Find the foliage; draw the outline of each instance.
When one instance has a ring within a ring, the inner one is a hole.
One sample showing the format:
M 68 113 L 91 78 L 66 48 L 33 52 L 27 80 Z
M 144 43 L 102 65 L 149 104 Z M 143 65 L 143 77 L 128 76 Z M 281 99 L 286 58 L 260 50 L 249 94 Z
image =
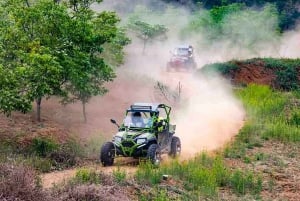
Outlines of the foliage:
M 276 77 L 275 86 L 279 89 L 287 91 L 295 90 L 299 89 L 300 81 L 298 77 L 300 66 L 300 59 L 293 59 L 283 58 L 279 59 L 271 58 L 263 58 L 262 60 L 264 61 L 265 65 L 267 68 L 276 69 Z
M 117 49 L 113 53 L 118 59 L 118 64 L 122 62 L 123 56 L 122 49 L 124 45 L 128 44 L 128 40 L 122 31 L 117 28 L 117 23 L 120 21 L 114 12 L 106 12 L 96 13 L 90 9 L 90 5 L 94 2 L 100 2 L 99 0 L 83 1 L 68 1 L 63 3 L 47 0 L 33 2 L 29 1 L 24 2 L 20 0 L 15 1 L 1 2 L 0 6 L 2 21 L 0 24 L 0 45 L 1 49 L 0 58 L 0 78 L 8 75 L 1 83 L 1 111 L 9 115 L 11 111 L 16 110 L 26 112 L 31 109 L 31 103 L 34 99 L 37 104 L 37 119 L 40 120 L 40 109 L 42 99 L 55 95 L 63 97 L 64 102 L 79 100 L 85 105 L 92 96 L 104 94 L 107 91 L 103 85 L 106 81 L 111 81 L 115 76 L 112 68 L 106 64 L 100 55 L 103 51 L 103 46 L 110 44 Z M 85 112 L 83 107 L 84 117 L 86 117 Z
M 152 25 L 145 22 L 144 21 L 134 20 L 135 21 L 131 21 L 128 25 L 128 28 L 134 32 L 137 36 L 139 38 L 143 41 L 143 53 L 145 50 L 147 42 L 148 43 L 154 40 L 154 39 L 158 39 L 162 40 L 166 39 L 166 33 L 168 29 L 163 25 L 157 24 Z
M 116 170 L 113 170 L 112 175 L 113 173 L 113 177 L 116 182 L 120 184 L 124 183 L 126 179 L 126 174 L 125 170 L 121 170 L 119 166 Z
M 218 63 L 208 64 L 205 65 L 201 68 L 201 72 L 207 75 L 210 75 L 216 73 L 221 73 L 223 75 L 228 76 L 232 73 L 238 69 L 238 65 L 233 61 L 229 61 L 231 62 L 222 63 Z
M 168 194 L 167 190 L 163 189 L 161 189 L 158 187 L 156 188 L 154 188 L 150 193 L 144 194 L 139 195 L 139 200 L 142 201 L 150 201 L 148 200 L 155 201 L 167 201 L 171 200 Z
M 277 72 L 276 83 L 277 81 L 278 86 L 280 89 L 288 91 L 295 90 L 299 89 L 300 82 L 298 78 L 298 73 L 296 68 L 288 68 Z
M 110 43 L 105 43 L 103 46 L 103 50 L 100 55 L 109 66 L 116 67 L 120 66 L 122 63 L 123 65 L 125 53 L 123 51 L 123 47 L 129 44 L 130 44 L 131 40 L 130 39 L 126 37 L 124 28 L 121 28 L 117 31 L 116 36 Z
M 283 31 L 295 28 L 297 24 L 297 20 L 298 20 L 300 16 L 300 12 L 297 8 L 298 3 L 297 1 L 293 1 L 271 0 L 248 0 L 244 1 L 230 0 L 212 0 L 208 1 L 204 0 L 194 0 L 190 1 L 186 0 L 183 0 L 179 3 L 187 6 L 192 10 L 199 10 L 199 8 L 214 9 L 220 7 L 229 6 L 232 4 L 243 2 L 245 6 L 250 7 L 262 7 L 270 3 L 274 4 L 275 7 L 279 14 L 279 26 L 282 32 Z M 167 2 L 178 3 L 178 1 L 176 0 L 162 0 Z
M 94 170 L 83 168 L 82 168 L 78 170 L 77 169 L 74 180 L 77 183 L 83 184 L 86 183 L 93 184 L 91 183 L 98 184 L 99 184 L 101 180 L 101 175 L 99 174 Z
M 19 70 L 5 69 L 0 63 L 0 112 L 5 114 L 9 116 L 11 112 L 16 110 L 20 111 L 24 113 L 29 111 L 30 109 L 31 111 L 31 100 L 26 97 L 23 96 L 20 88 L 22 87 L 22 83 L 20 81 L 22 76 Z
M 280 69 L 292 68 L 296 68 L 300 66 L 300 59 L 281 58 L 263 58 L 261 59 L 255 59 L 258 60 L 262 60 L 264 62 L 266 67 L 270 68 L 274 68 L 279 70 Z
M 288 122 L 290 125 L 294 125 L 300 127 L 300 111 L 299 109 L 294 111 L 293 111 L 290 118 L 289 118 Z
M 74 140 L 68 140 L 68 141 L 60 145 L 58 149 L 50 153 L 48 157 L 51 160 L 52 164 L 52 168 L 58 170 L 67 168 L 72 167 L 77 164 L 78 160 L 78 158 L 83 156 L 83 152 L 82 148 L 80 144 Z
M 188 40 L 193 34 L 197 36 L 201 34 L 201 39 L 197 41 L 199 47 L 201 47 L 203 52 L 208 49 L 222 45 L 226 45 L 226 48 L 237 51 L 244 50 L 250 54 L 259 56 L 259 52 L 258 49 L 261 48 L 261 45 L 266 43 L 277 44 L 277 40 L 279 36 L 278 29 L 278 14 L 276 8 L 272 5 L 265 5 L 263 9 L 257 10 L 243 6 L 244 4 L 235 3 L 218 7 L 215 7 L 207 11 L 195 11 L 192 16 L 193 19 L 188 21 L 188 25 L 182 30 L 183 39 Z M 276 48 L 274 44 L 274 49 Z
M 56 144 L 53 140 L 45 138 L 34 138 L 32 141 L 31 145 L 29 149 L 30 149 L 32 153 L 36 154 L 37 156 L 44 157 L 48 156 L 50 153 L 58 149 L 58 144 Z
M 247 88 L 237 91 L 237 95 L 241 98 L 247 111 L 249 115 L 249 119 L 248 119 L 250 128 L 252 127 L 253 129 L 242 129 L 240 133 L 236 142 L 238 144 L 245 142 L 253 141 L 252 138 L 257 139 L 255 136 L 265 139 L 276 139 L 281 141 L 296 142 L 300 141 L 300 132 L 296 124 L 291 123 L 293 118 L 298 118 L 292 115 L 297 114 L 297 110 L 293 104 L 293 94 L 287 94 L 282 92 L 278 92 L 273 91 L 267 86 L 260 86 L 251 84 Z M 287 112 L 287 111 L 291 111 L 291 117 Z M 244 136 L 246 137 L 241 137 L 240 134 Z
M 230 181 L 230 185 L 236 193 L 241 194 L 246 194 L 246 191 L 250 191 L 253 194 L 258 194 L 262 189 L 262 178 L 260 177 L 255 178 L 255 177 L 252 172 L 243 172 L 239 170 L 235 170 L 237 171 L 234 171 L 230 178 L 229 183 Z
M 173 161 L 168 164 L 163 165 L 158 168 L 154 168 L 148 163 L 140 165 L 138 170 L 136 173 L 136 178 L 139 183 L 146 183 L 154 185 L 159 184 L 161 181 L 163 174 L 171 175 L 174 180 L 179 184 L 183 184 L 186 190 L 190 192 L 200 192 L 201 196 L 209 198 L 210 197 L 216 197 L 218 187 L 230 187 L 234 189 L 238 189 L 238 193 L 244 194 L 249 192 L 258 193 L 261 191 L 261 183 L 259 178 L 254 177 L 251 172 L 242 173 L 229 170 L 225 165 L 221 156 L 212 157 L 207 155 L 205 152 L 195 157 L 193 160 L 181 162 L 177 161 Z M 243 191 L 239 190 L 240 185 L 243 185 Z
M 25 157 L 27 158 L 23 159 L 24 161 L 24 165 L 25 163 L 28 167 L 32 167 L 35 170 L 39 172 L 45 173 L 50 171 L 53 170 L 52 161 L 51 159 L 47 158 L 42 158 L 38 156 L 32 156 L 30 157 Z
M 0 198 L 2 200 L 13 200 L 36 201 L 45 201 L 56 200 L 41 188 L 39 179 L 37 174 L 30 168 L 24 165 L 7 163 L 8 164 L 0 164 L 0 193 L 1 191 Z

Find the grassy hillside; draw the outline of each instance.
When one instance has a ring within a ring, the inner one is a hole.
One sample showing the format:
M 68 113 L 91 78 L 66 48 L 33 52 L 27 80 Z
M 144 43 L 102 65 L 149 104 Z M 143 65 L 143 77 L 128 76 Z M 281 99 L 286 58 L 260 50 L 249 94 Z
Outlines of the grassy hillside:
M 83 148 L 75 141 L 67 141 L 62 144 L 58 144 L 50 139 L 36 138 L 26 147 L 19 147 L 12 141 L 6 141 L 1 147 L 0 162 L 0 189 L 2 198 L 9 200 L 13 199 L 32 200 L 37 197 L 47 200 L 116 200 L 121 197 L 125 200 L 151 200 L 155 201 L 168 200 L 272 200 L 298 200 L 300 174 L 299 170 L 300 158 L 300 110 L 299 71 L 299 60 L 259 59 L 253 59 L 245 61 L 233 61 L 226 63 L 214 64 L 205 66 L 201 71 L 207 73 L 218 72 L 231 79 L 233 83 L 242 86 L 234 89 L 236 96 L 242 101 L 247 113 L 244 126 L 236 137 L 225 147 L 212 153 L 200 153 L 192 159 L 185 161 L 175 160 L 156 168 L 147 163 L 141 163 L 134 175 L 129 175 L 120 167 L 109 175 L 86 168 L 78 169 L 75 176 L 69 181 L 52 189 L 42 190 L 36 170 L 45 171 L 69 167 L 77 163 L 76 157 L 84 158 Z M 238 81 L 244 77 L 244 83 Z M 292 77 L 297 74 L 297 80 Z M 273 74 L 267 73 L 269 69 Z M 295 71 L 299 74 L 289 73 Z M 18 178 L 23 178 L 21 182 Z

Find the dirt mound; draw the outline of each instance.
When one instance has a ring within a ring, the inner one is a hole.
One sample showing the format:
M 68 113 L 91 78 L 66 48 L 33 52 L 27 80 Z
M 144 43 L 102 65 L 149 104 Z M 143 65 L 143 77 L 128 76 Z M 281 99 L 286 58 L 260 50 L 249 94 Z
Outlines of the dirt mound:
M 287 59 L 265 58 L 255 58 L 253 59 L 237 61 L 231 61 L 223 63 L 217 63 L 205 65 L 201 70 L 204 74 L 215 70 L 220 73 L 227 78 L 231 80 L 232 84 L 239 85 L 243 85 L 247 84 L 254 83 L 262 85 L 268 85 L 276 89 L 283 90 L 289 90 L 299 88 L 300 84 L 300 60 L 296 59 Z
M 236 71 L 232 72 L 231 77 L 232 81 L 236 84 L 245 84 L 254 83 L 259 84 L 272 86 L 273 85 L 276 78 L 276 75 L 274 69 L 267 68 L 263 62 L 258 62 L 254 63 L 245 64 L 241 63 L 236 63 L 239 67 Z

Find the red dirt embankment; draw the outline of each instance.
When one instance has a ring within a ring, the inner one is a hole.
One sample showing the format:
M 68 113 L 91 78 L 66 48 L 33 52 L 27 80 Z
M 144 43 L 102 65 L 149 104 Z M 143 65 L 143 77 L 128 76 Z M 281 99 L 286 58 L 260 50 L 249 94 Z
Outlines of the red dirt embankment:
M 245 84 L 254 83 L 259 84 L 272 86 L 276 77 L 275 71 L 269 68 L 266 68 L 263 62 L 256 62 L 258 63 L 240 64 L 238 62 L 239 68 L 232 74 L 232 78 L 235 83 L 241 83 Z

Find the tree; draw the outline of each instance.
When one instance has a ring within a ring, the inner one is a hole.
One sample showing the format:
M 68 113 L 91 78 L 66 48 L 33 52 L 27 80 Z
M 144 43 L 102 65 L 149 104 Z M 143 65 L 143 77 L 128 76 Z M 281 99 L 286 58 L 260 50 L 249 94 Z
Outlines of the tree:
M 27 112 L 31 109 L 31 105 L 32 101 L 26 97 L 24 96 L 22 91 L 20 91 L 22 83 L 22 82 L 19 81 L 22 79 L 22 70 L 20 69 L 13 70 L 5 68 L 1 65 L 0 66 L 0 112 L 6 114 L 8 117 L 11 113 L 11 112 L 16 110 L 19 111 L 23 112 Z
M 162 40 L 166 39 L 166 33 L 168 30 L 164 25 L 160 25 L 158 24 L 152 25 L 142 21 L 137 20 L 139 21 L 136 21 L 130 22 L 128 26 L 130 30 L 132 30 L 137 36 L 139 38 L 143 41 L 143 54 L 145 51 L 147 43 L 154 40 L 155 39 L 162 39 Z
M 103 50 L 100 55 L 108 65 L 113 67 L 115 68 L 123 64 L 124 60 L 125 54 L 123 50 L 123 47 L 131 43 L 131 41 L 130 39 L 126 37 L 125 30 L 124 28 L 119 28 L 119 29 L 116 34 L 116 36 L 111 42 L 103 44 Z
M 36 3 L 31 7 L 27 1 L 15 0 L 17 1 L 10 1 L 1 5 L 7 16 L 3 16 L 5 23 L 1 24 L 1 31 L 2 37 L 0 42 L 3 46 L 3 51 L 1 55 L 3 66 L 6 72 L 9 71 L 16 74 L 10 78 L 17 77 L 21 74 L 21 79 L 17 80 L 19 82 L 15 89 L 11 91 L 6 92 L 10 93 L 14 91 L 19 93 L 17 95 L 27 103 L 31 101 L 35 100 L 37 105 L 37 120 L 40 121 L 41 104 L 42 98 L 63 93 L 61 86 L 62 74 L 62 67 L 56 57 L 55 52 L 62 42 L 64 25 L 66 20 L 70 19 L 66 10 L 62 7 L 49 1 L 43 1 Z M 8 113 L 12 110 L 20 110 L 20 106 L 14 103 L 15 108 L 11 107 L 9 111 L 2 111 Z M 3 102 L 4 105 L 12 105 L 11 101 L 7 100 L 9 102 Z
M 85 107 L 92 96 L 101 95 L 105 94 L 108 90 L 103 87 L 104 82 L 112 81 L 115 76 L 113 69 L 105 63 L 103 58 L 101 56 L 105 44 L 118 45 L 117 53 L 122 54 L 123 47 L 128 44 L 129 40 L 125 36 L 124 32 L 119 31 L 116 24 L 120 21 L 115 14 L 111 12 L 103 12 L 97 15 L 87 7 L 83 6 L 75 6 L 76 8 L 72 14 L 73 24 L 69 34 L 71 42 L 73 41 L 72 45 L 68 50 L 77 59 L 72 59 L 72 62 L 68 64 L 69 74 L 69 81 L 65 86 L 70 95 L 63 100 L 66 102 L 72 102 L 78 100 L 82 102 L 84 119 L 85 123 L 87 121 Z M 117 38 L 122 39 L 120 43 L 115 41 Z
M 88 6 L 94 2 L 101 2 L 98 0 L 90 1 L 86 0 L 72 1 L 68 4 L 64 4 L 49 0 L 37 1 L 31 4 L 27 1 L 19 0 L 13 0 L 6 2 L 1 2 L 0 6 L 2 21 L 0 24 L 0 46 L 2 50 L 0 54 L 0 64 L 2 64 L 2 68 L 0 76 L 4 76 L 7 72 L 11 73 L 10 80 L 6 82 L 2 82 L 1 88 L 7 91 L 0 94 L 2 106 L 1 111 L 8 114 L 12 111 L 16 110 L 25 112 L 31 108 L 28 104 L 22 108 L 22 104 L 30 102 L 35 100 L 37 105 L 37 120 L 40 120 L 41 103 L 43 98 L 47 98 L 53 95 L 61 96 L 65 100 L 81 100 L 85 105 L 91 97 L 95 95 L 103 94 L 107 91 L 103 86 L 104 82 L 112 80 L 115 76 L 112 68 L 105 64 L 104 60 L 100 56 L 104 44 L 112 42 L 116 36 L 118 31 L 117 24 L 119 20 L 114 12 L 103 12 L 99 14 L 94 13 Z M 17 102 L 11 103 L 17 98 L 5 98 L 5 94 L 13 94 L 9 97 L 18 97 L 25 102 Z M 65 5 L 74 8 L 73 12 L 69 9 Z M 12 83 L 14 88 L 6 86 Z

